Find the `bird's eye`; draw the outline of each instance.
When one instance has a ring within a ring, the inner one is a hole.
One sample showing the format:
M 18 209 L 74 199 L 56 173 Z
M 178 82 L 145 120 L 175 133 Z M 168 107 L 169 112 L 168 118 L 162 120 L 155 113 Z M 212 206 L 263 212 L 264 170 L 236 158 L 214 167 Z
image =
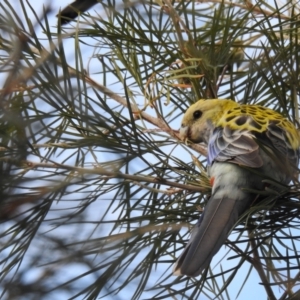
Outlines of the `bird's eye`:
M 193 113 L 194 119 L 198 119 L 202 116 L 202 112 L 199 110 L 198 110 Z

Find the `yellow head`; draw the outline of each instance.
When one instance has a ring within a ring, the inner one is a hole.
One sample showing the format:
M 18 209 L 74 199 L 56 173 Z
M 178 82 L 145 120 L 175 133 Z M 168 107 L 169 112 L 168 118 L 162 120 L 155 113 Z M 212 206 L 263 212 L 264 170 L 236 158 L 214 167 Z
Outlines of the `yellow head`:
M 188 108 L 183 118 L 180 131 L 180 135 L 183 140 L 188 139 L 196 143 L 199 142 L 208 142 L 208 140 L 211 130 L 213 130 L 218 122 L 222 117 L 225 111 L 227 111 L 232 108 L 239 106 L 235 101 L 229 100 L 211 99 L 213 100 L 200 100 L 198 101 Z

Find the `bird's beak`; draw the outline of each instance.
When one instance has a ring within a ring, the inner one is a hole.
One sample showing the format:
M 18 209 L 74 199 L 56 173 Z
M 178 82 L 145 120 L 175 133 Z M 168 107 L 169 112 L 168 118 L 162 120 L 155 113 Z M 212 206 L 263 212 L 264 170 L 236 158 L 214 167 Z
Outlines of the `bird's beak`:
M 180 138 L 184 141 L 187 139 L 189 130 L 189 126 L 184 126 L 186 125 L 182 124 L 180 129 L 179 132 Z

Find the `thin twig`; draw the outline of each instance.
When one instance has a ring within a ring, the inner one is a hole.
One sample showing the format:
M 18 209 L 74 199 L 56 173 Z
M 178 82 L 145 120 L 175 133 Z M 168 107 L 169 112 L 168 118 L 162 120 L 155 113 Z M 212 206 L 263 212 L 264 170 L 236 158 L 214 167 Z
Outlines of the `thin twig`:
M 92 174 L 99 175 L 111 178 L 120 178 L 126 180 L 141 182 L 146 182 L 156 184 L 160 184 L 178 188 L 183 190 L 187 190 L 195 192 L 204 192 L 208 189 L 198 186 L 194 185 L 183 184 L 176 182 L 165 180 L 164 178 L 158 177 L 143 176 L 126 174 L 118 171 L 110 171 L 102 167 L 98 166 L 92 169 L 76 167 L 70 165 L 55 163 L 38 163 L 26 160 L 21 162 L 22 166 L 32 169 L 41 168 L 56 168 L 64 169 L 80 173 L 80 175 L 85 174 Z M 0 161 L 6 161 L 14 164 L 14 160 L 5 158 Z M 19 161 L 18 166 L 20 167 Z
M 252 235 L 252 233 L 249 229 L 248 232 L 250 239 L 250 244 L 252 248 L 253 257 L 252 264 L 258 273 L 260 277 L 267 294 L 269 298 L 269 300 L 276 300 L 276 298 L 270 286 L 269 285 L 269 281 L 266 276 L 264 270 L 260 261 L 259 256 L 256 245 L 255 240 Z

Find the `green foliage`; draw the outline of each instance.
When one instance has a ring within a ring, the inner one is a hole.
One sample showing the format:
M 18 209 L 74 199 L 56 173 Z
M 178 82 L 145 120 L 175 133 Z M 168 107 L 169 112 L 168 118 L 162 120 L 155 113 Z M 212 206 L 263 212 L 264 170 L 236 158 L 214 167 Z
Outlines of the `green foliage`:
M 265 292 L 264 298 L 275 299 L 280 289 L 280 299 L 296 299 L 298 271 L 300 267 L 298 251 L 299 183 L 281 194 L 269 190 L 265 201 L 253 207 L 243 223 L 235 229 L 227 244 L 231 250 L 222 261 L 214 260 L 212 266 L 219 265 L 196 279 L 172 277 L 171 266 L 187 242 L 190 224 L 196 221 L 210 191 L 205 169 L 200 162 L 205 162 L 205 149 L 199 145 L 184 145 L 177 135 L 181 117 L 188 106 L 199 98 L 229 98 L 245 103 L 253 103 L 274 108 L 298 123 L 299 73 L 299 5 L 291 1 L 280 7 L 262 1 L 257 3 L 216 1 L 189 2 L 149 1 L 116 3 L 109 0 L 95 5 L 96 13 L 91 10 L 65 26 L 49 24 L 46 8 L 44 16 L 37 15 L 34 8 L 20 0 L 21 12 L 8 1 L 0 2 L 0 66 L 3 82 L 0 93 L 0 170 L 1 270 L 0 278 L 2 299 L 97 299 L 101 297 L 117 299 L 197 299 L 200 294 L 209 299 L 234 299 L 243 295 L 251 276 L 258 274 L 264 287 L 250 285 Z M 227 257 L 234 258 L 228 267 Z

